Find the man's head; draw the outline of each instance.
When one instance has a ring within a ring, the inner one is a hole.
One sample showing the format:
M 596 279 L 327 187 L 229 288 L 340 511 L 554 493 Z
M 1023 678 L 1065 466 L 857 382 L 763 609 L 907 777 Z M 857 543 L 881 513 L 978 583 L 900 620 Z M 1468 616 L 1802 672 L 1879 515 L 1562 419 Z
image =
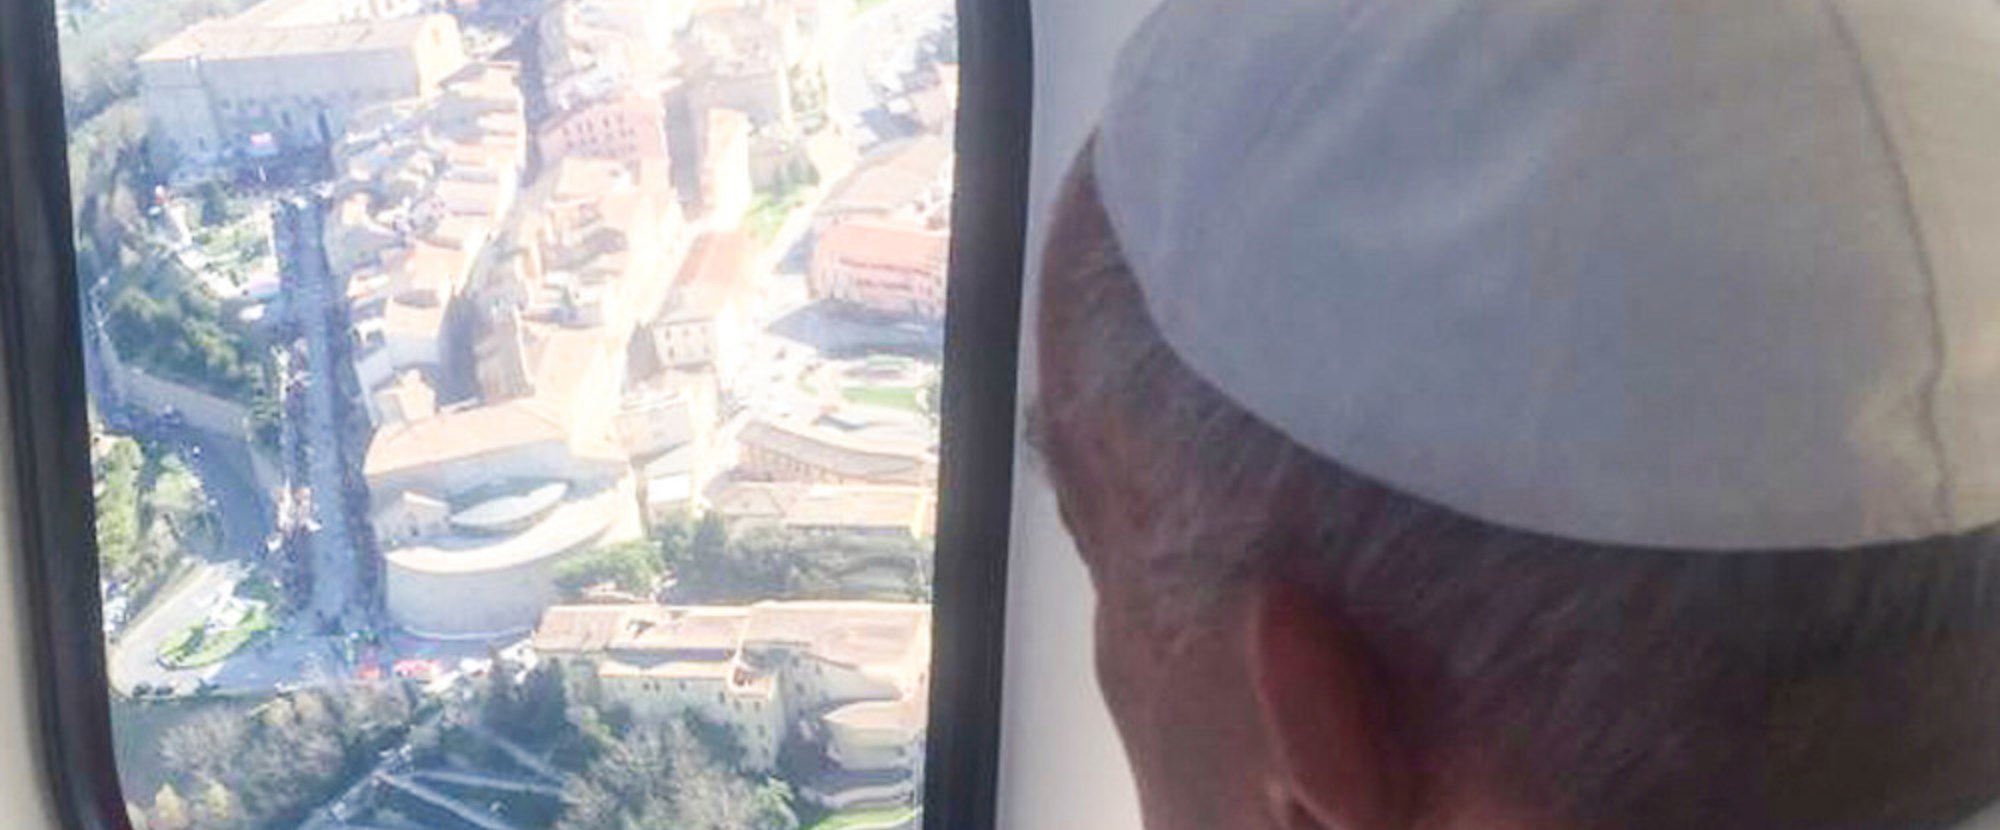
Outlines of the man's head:
M 1100 130 L 1062 193 L 1045 256 L 1038 430 L 1063 510 L 1098 586 L 1100 674 L 1157 830 L 1287 827 L 1874 828 L 1940 826 L 2000 795 L 2000 461 L 2000 198 L 2000 7 L 1968 0 L 1569 0 L 1396 2 L 1167 0 L 1127 47 Z
M 1090 151 L 1084 152 L 1062 194 L 1044 259 L 1037 434 L 1068 523 L 1097 584 L 1099 678 L 1128 746 L 1154 830 L 1335 827 L 1870 828 L 1941 826 L 2000 795 L 2000 690 L 1990 669 L 2000 657 L 2000 549 L 1988 531 L 1837 549 L 1694 552 L 1577 542 L 1488 523 L 1377 483 L 1289 439 L 1191 370 L 1161 334 L 1103 203 Z

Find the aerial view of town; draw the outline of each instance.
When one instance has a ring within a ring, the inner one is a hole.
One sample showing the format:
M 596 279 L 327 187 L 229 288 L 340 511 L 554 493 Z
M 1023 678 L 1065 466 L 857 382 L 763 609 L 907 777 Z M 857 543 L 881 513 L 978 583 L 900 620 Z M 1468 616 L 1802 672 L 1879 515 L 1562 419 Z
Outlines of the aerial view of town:
M 61 0 L 59 11 L 79 284 L 83 293 L 104 626 L 123 799 L 140 830 L 908 830 L 919 825 L 928 700 L 940 376 L 957 90 L 957 31 L 951 0 Z

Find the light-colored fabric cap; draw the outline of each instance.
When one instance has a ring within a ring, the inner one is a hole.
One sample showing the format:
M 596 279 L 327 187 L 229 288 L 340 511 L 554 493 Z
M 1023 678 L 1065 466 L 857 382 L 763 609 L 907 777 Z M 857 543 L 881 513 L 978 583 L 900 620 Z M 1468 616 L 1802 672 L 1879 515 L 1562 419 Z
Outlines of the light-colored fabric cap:
M 2000 7 L 1989 0 L 1166 0 L 1123 54 L 1093 160 L 1102 198 L 1164 338 L 1196 372 L 1232 399 L 1314 452 L 1393 487 L 1492 523 L 1586 541 L 1700 550 L 1759 550 L 1873 544 L 1957 533 L 2000 521 Z

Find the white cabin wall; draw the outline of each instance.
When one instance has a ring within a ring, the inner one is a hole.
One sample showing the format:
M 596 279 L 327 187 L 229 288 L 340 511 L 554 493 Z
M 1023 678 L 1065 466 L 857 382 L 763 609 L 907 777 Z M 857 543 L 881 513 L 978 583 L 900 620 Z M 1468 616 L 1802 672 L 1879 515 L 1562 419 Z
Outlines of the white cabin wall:
M 32 586 L 26 585 L 22 570 L 23 552 L 19 549 L 17 497 L 13 467 L 11 438 L 0 441 L 0 814 L 7 826 L 28 830 L 60 830 L 53 807 L 53 784 L 41 768 L 44 757 L 37 735 L 39 731 L 28 616 L 28 599 Z M 0 436 L 11 436 L 9 389 L 5 378 L 0 378 Z
M 1097 690 L 1091 652 L 1092 590 L 1057 514 L 1044 474 L 1023 443 L 1018 445 L 1008 607 L 998 817 L 1001 830 L 1137 830 L 1141 826 L 1135 793 L 1122 750 Z M 1075 153 L 1094 128 L 1117 49 L 1156 0 L 1034 0 L 1032 10 L 1036 57 L 1028 248 L 1027 320 L 1032 322 L 1039 297 L 1038 267 L 1047 211 Z M 1023 406 L 1032 399 L 1036 346 L 1031 325 L 1024 330 L 1020 387 Z

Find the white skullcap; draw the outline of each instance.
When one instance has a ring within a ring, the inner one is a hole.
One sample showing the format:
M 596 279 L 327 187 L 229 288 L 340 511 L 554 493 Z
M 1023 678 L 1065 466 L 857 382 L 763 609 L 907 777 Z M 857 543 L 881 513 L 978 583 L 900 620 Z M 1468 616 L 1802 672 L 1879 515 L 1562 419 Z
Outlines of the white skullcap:
M 1313 452 L 1385 484 L 1492 523 L 1585 541 L 1706 550 L 1855 546 L 1956 533 L 2000 521 L 2000 4 L 1981 0 L 1166 0 L 1123 55 L 1094 152 L 1100 194 L 1158 327 L 1180 358 L 1220 391 Z

